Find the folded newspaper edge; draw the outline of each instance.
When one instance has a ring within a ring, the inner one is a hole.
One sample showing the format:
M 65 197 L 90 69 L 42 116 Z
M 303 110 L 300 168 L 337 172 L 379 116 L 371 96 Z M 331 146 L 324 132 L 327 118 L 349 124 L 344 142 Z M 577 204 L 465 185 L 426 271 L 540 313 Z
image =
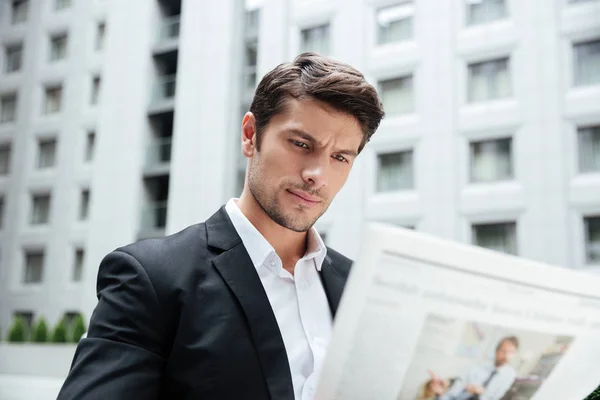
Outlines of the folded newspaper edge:
M 467 400 L 477 391 L 481 400 L 531 399 L 536 400 L 582 400 L 600 384 L 600 276 L 561 267 L 557 267 L 435 237 L 427 234 L 381 224 L 369 224 L 365 230 L 361 251 L 349 278 L 336 318 L 326 360 L 321 373 L 316 399 Z

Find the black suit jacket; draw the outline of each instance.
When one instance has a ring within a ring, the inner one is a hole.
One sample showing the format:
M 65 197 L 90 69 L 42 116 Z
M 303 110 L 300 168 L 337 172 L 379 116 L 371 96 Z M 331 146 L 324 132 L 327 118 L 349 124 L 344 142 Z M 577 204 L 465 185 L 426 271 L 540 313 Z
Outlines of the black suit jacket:
M 223 207 L 205 223 L 194 225 L 172 236 L 138 242 L 116 250 L 105 257 L 100 266 L 97 287 L 99 301 L 92 315 L 87 336 L 78 345 L 70 372 L 57 399 L 113 400 L 128 399 L 247 399 L 254 400 L 267 399 L 278 400 L 294 398 L 291 376 L 285 347 L 272 309 L 249 255 Z M 329 248 L 320 274 L 332 314 L 335 315 L 352 261 Z

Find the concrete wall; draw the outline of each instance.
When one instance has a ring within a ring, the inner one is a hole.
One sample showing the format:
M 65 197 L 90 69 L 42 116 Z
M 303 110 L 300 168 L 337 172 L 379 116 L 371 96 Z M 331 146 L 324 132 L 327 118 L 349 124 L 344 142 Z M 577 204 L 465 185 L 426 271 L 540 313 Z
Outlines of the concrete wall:
M 44 377 L 51 378 L 60 378 L 64 379 L 68 374 L 76 348 L 76 344 L 36 344 L 28 343 L 24 344 L 4 343 L 0 343 L 0 374 L 11 375 L 23 375 Z
M 57 344 L 14 344 L 0 343 L 0 400 L 27 400 L 31 399 L 52 400 L 56 398 L 64 380 L 68 374 L 76 347 L 74 344 L 61 345 Z

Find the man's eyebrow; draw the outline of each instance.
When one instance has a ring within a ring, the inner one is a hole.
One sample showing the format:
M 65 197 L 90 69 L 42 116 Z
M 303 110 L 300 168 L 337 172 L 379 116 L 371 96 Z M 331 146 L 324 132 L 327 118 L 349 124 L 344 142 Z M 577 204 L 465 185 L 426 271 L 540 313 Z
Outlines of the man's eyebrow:
M 306 132 L 302 130 L 293 128 L 288 130 L 291 133 L 301 137 L 302 138 L 312 143 L 317 143 L 318 145 L 318 142 L 313 136 Z
M 351 150 L 339 150 L 335 152 L 337 153 L 349 156 L 356 157 L 357 157 L 358 154 L 357 151 Z
M 298 129 L 290 129 L 287 131 L 298 136 L 309 142 L 310 142 L 314 144 L 318 144 L 318 142 L 313 136 L 306 132 L 302 130 Z M 354 157 L 357 157 L 358 153 L 357 151 L 348 149 L 348 150 L 344 149 L 342 150 L 337 150 L 334 152 L 341 154 Z

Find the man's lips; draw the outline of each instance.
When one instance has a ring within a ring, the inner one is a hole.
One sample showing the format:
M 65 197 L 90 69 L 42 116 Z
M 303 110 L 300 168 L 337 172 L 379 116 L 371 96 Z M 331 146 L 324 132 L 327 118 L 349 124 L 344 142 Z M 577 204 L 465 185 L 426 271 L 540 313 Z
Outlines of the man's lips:
M 313 196 L 303 191 L 291 189 L 287 190 L 294 195 L 299 197 L 307 202 L 316 203 L 320 202 L 321 200 L 320 198 Z

